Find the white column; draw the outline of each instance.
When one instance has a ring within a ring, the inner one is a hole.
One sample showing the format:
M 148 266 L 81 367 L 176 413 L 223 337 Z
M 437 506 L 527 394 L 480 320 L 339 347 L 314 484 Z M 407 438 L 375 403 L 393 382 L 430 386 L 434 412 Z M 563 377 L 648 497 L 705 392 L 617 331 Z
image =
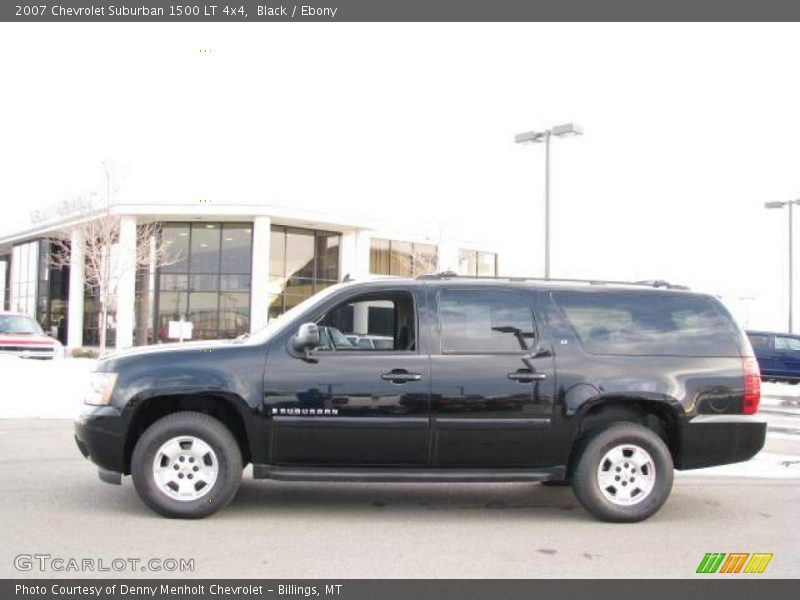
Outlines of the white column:
M 353 308 L 353 332 L 359 334 L 365 334 L 369 333 L 369 302 L 357 302 Z
M 368 277 L 370 273 L 369 265 L 370 257 L 371 232 L 364 230 L 356 230 L 358 231 L 347 232 L 342 235 L 342 242 L 340 254 L 340 277 L 344 278 L 348 273 L 351 279 L 364 279 Z
M 72 348 L 80 348 L 83 344 L 84 291 L 85 283 L 84 279 L 85 255 L 84 238 L 83 233 L 79 228 L 71 231 L 70 248 L 70 264 L 68 310 L 67 321 L 67 347 Z
M 450 240 L 441 240 L 438 246 L 438 271 L 440 272 L 451 271 L 457 273 L 459 272 L 459 247 L 457 242 Z
M 341 281 L 348 275 L 352 278 L 355 272 L 356 242 L 356 231 L 351 231 L 342 233 L 339 260 L 339 277 Z
M 137 230 L 137 219 L 133 216 L 122 216 L 120 220 L 120 231 L 118 249 L 118 280 L 116 290 L 116 349 L 128 348 L 133 346 L 133 337 L 135 306 L 136 254 Z
M 271 218 L 266 216 L 257 216 L 254 220 L 252 244 L 251 302 L 250 325 L 250 331 L 254 332 L 267 324 L 269 303 L 269 273 L 271 226 Z

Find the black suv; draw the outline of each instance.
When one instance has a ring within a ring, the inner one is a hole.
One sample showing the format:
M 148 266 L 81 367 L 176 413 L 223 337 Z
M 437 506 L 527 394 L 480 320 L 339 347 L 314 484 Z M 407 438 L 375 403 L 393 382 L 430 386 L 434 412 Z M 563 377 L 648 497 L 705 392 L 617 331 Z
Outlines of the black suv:
M 79 450 L 99 466 L 101 480 L 118 484 L 129 473 L 142 500 L 155 511 L 169 517 L 204 517 L 224 508 L 236 494 L 244 465 L 252 464 L 254 477 L 289 481 L 456 482 L 539 481 L 556 485 L 570 482 L 579 501 L 596 517 L 610 521 L 638 521 L 653 515 L 669 497 L 675 469 L 691 469 L 748 460 L 763 447 L 767 425 L 756 416 L 760 395 L 758 367 L 747 339 L 717 298 L 665 286 L 510 279 L 465 279 L 445 274 L 409 280 L 391 279 L 337 284 L 304 301 L 257 333 L 229 341 L 148 347 L 115 354 L 100 361 L 75 429 Z M 358 344 L 363 337 L 382 343 Z

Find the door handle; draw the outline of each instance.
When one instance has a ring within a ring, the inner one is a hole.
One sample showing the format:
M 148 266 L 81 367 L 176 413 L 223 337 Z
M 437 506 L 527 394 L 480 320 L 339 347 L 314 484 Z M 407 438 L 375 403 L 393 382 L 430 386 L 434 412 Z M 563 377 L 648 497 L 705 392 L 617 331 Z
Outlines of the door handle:
M 380 374 L 381 379 L 395 383 L 403 383 L 411 381 L 417 381 L 421 379 L 421 374 L 417 373 L 412 373 L 401 369 L 397 369 L 387 373 Z
M 512 372 L 507 374 L 508 379 L 516 381 L 525 383 L 544 380 L 546 379 L 546 374 L 544 373 L 528 371 L 529 370 L 518 370 L 520 371 Z

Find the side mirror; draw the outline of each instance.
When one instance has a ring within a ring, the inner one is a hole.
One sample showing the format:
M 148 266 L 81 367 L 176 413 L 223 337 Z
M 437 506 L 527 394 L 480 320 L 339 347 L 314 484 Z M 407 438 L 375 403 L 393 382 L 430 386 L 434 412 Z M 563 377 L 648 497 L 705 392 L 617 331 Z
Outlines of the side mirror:
M 314 323 L 304 323 L 299 327 L 297 332 L 291 341 L 292 346 L 295 351 L 303 353 L 306 359 L 310 359 L 310 351 L 320 345 L 320 331 L 318 326 Z

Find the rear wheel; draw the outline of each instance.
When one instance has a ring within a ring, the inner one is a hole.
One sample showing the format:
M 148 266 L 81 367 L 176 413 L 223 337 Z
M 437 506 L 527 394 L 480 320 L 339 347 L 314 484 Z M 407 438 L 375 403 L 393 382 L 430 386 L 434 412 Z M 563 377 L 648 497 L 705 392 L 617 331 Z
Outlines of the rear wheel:
M 643 426 L 632 423 L 619 423 L 599 432 L 586 443 L 576 465 L 572 480 L 573 489 L 578 500 L 588 511 L 601 520 L 615 522 L 634 522 L 646 519 L 659 510 L 669 496 L 673 480 L 673 462 L 667 446 L 655 432 Z
M 241 481 L 242 465 L 241 452 L 230 431 L 219 421 L 205 414 L 194 412 L 181 412 L 169 415 L 153 423 L 140 437 L 134 449 L 131 467 L 134 484 L 138 494 L 149 507 L 163 516 L 182 518 L 198 518 L 210 515 L 225 507 L 233 498 Z

